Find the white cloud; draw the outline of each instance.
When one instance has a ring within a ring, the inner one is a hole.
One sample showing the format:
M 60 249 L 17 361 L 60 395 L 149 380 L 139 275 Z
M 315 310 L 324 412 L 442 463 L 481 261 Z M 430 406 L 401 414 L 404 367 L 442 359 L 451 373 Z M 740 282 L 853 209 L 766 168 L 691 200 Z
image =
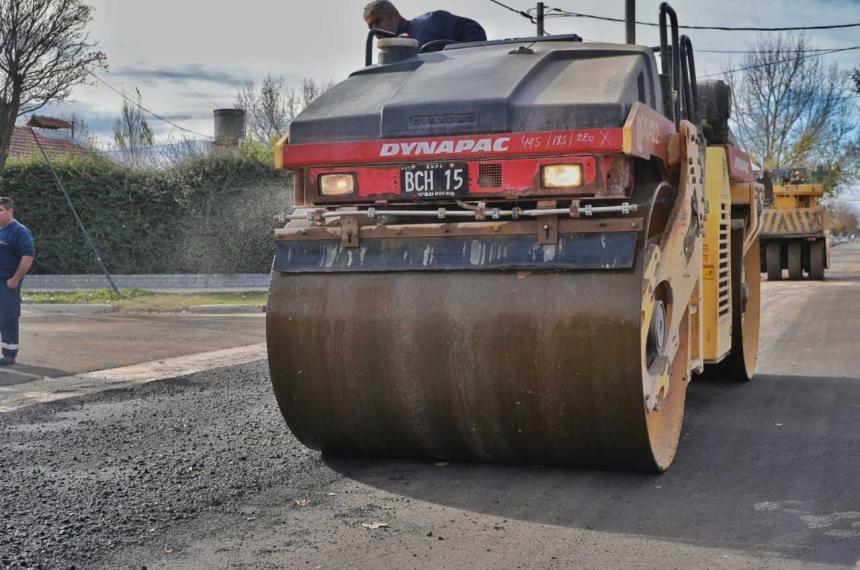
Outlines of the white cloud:
M 111 72 L 103 77 L 114 86 L 129 93 L 140 86 L 144 104 L 160 114 L 181 118 L 183 126 L 207 134 L 212 132 L 211 109 L 216 106 L 232 106 L 238 85 L 244 78 L 259 79 L 267 74 L 283 76 L 296 85 L 305 75 L 319 80 L 340 79 L 363 64 L 366 30 L 360 14 L 366 0 L 316 0 L 312 2 L 253 0 L 227 4 L 199 0 L 131 2 L 116 0 L 90 0 L 96 9 L 91 35 L 108 55 Z M 731 0 L 673 1 L 682 24 L 771 26 L 860 22 L 860 2 L 844 0 L 821 0 L 804 2 Z M 535 33 L 531 22 L 486 0 L 400 0 L 396 3 L 406 18 L 438 8 L 474 18 L 483 24 L 491 38 L 526 36 Z M 592 40 L 624 41 L 623 24 L 571 18 L 549 18 L 546 26 L 551 33 L 577 33 Z M 73 95 L 77 105 L 86 105 L 96 118 L 91 122 L 102 124 L 102 117 L 119 114 L 121 98 L 101 85 L 78 87 Z M 744 49 L 756 36 L 750 33 L 731 33 L 693 30 L 688 32 L 698 49 Z M 574 11 L 618 17 L 623 17 L 623 3 L 600 0 L 560 0 L 548 4 Z M 857 45 L 858 28 L 809 33 L 821 48 Z M 700 75 L 721 71 L 728 63 L 728 55 L 701 53 L 696 57 Z M 638 19 L 656 21 L 658 3 L 638 1 Z M 858 51 L 828 56 L 828 60 L 847 66 L 858 65 Z M 657 30 L 639 26 L 639 43 L 657 44 Z M 503 0 L 518 9 L 526 9 L 536 4 L 530 0 Z M 168 125 L 154 124 L 160 137 L 172 130 Z M 161 68 L 177 79 L 171 79 L 153 69 Z

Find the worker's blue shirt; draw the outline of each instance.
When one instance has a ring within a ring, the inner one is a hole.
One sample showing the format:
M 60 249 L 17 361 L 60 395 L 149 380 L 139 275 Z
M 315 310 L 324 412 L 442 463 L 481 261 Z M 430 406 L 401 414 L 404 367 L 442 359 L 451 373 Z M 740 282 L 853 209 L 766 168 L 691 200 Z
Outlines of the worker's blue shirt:
M 453 40 L 459 42 L 487 41 L 487 37 L 483 28 L 473 20 L 455 15 L 446 11 L 438 10 L 421 15 L 411 20 L 401 19 L 398 27 L 397 34 L 407 34 L 418 41 L 420 46 L 435 40 Z
M 31 231 L 15 219 L 10 224 L 3 228 L 0 228 L 0 276 L 7 278 L 12 276 L 17 270 L 23 256 L 35 256 L 34 242 Z

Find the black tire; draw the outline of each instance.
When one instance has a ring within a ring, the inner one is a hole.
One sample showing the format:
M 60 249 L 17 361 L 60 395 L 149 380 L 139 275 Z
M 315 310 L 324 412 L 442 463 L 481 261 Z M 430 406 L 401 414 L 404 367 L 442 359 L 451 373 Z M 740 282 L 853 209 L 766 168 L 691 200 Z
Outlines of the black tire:
M 824 275 L 826 251 L 826 245 L 824 240 L 819 240 L 810 244 L 810 278 L 816 280 L 824 280 Z
M 778 243 L 768 243 L 766 247 L 765 258 L 766 256 L 766 267 L 768 279 L 770 281 L 777 281 L 782 279 L 782 273 L 780 255 L 780 247 Z
M 794 280 L 800 280 L 803 278 L 802 255 L 802 245 L 798 242 L 793 242 L 788 245 L 788 259 L 789 279 Z

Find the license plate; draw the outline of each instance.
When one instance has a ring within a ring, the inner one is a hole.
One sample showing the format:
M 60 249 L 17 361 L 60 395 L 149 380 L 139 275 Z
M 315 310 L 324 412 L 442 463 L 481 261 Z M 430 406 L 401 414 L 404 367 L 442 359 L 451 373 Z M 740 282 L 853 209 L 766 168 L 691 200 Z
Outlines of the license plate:
M 401 194 L 408 197 L 433 198 L 460 196 L 468 194 L 469 188 L 468 166 L 464 163 L 436 163 L 411 165 L 401 167 Z

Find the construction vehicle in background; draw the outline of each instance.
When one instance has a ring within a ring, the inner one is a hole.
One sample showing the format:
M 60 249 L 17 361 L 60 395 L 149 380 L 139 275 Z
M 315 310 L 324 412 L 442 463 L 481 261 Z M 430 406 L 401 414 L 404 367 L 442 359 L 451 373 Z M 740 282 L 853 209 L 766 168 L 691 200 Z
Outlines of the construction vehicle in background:
M 782 280 L 783 269 L 787 269 L 789 280 L 801 280 L 805 272 L 812 280 L 824 280 L 825 269 L 829 266 L 829 241 L 826 212 L 819 203 L 825 192 L 820 173 L 816 171 L 811 172 L 806 169 L 789 169 L 766 173 L 765 184 L 767 188 L 764 208 L 762 212 L 761 251 L 761 271 L 767 273 L 769 281 Z
M 661 470 L 670 466 L 679 442 L 687 384 L 699 372 L 744 382 L 755 374 L 759 333 L 759 192 L 748 156 L 733 144 L 728 127 L 730 91 L 723 81 L 697 83 L 692 42 L 679 34 L 675 11 L 664 2 L 659 13 L 661 44 L 658 49 L 630 44 L 583 43 L 578 36 L 550 36 L 449 45 L 432 54 L 407 37 L 379 39 L 380 61 L 352 74 L 305 109 L 276 148 L 276 166 L 294 171 L 296 208 L 277 231 L 267 319 L 268 354 L 274 391 L 289 428 L 306 445 L 323 450 L 403 457 Z

